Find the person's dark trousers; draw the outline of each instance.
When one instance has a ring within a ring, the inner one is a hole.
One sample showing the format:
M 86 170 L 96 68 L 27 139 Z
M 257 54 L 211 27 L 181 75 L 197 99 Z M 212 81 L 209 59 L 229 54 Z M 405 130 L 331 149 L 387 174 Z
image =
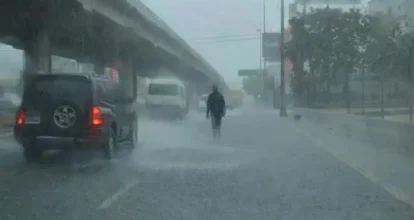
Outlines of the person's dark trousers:
M 212 127 L 213 137 L 218 138 L 216 137 L 220 137 L 221 133 L 221 121 L 222 117 L 220 116 L 216 116 L 212 115 L 211 120 Z

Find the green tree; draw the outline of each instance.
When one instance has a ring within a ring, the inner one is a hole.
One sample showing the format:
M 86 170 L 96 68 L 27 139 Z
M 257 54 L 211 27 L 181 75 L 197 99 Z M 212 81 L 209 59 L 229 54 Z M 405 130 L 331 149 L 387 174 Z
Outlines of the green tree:
M 293 67 L 293 71 L 295 74 L 293 78 L 291 87 L 292 87 L 294 93 L 301 95 L 305 93 L 307 81 L 306 83 L 305 78 L 306 74 L 303 69 L 304 65 L 304 61 L 308 58 L 305 52 L 310 50 L 307 50 L 308 33 L 304 25 L 304 20 L 301 18 L 294 18 L 289 21 L 291 28 L 292 39 L 286 46 L 286 55 L 292 63 Z
M 294 77 L 291 82 L 294 93 L 303 97 L 307 100 L 329 100 L 331 85 L 341 85 L 343 97 L 348 108 L 350 105 L 350 91 L 349 87 L 350 75 L 368 66 L 373 73 L 382 74 L 386 77 L 395 77 L 408 76 L 409 54 L 409 48 L 413 46 L 414 38 L 412 34 L 403 30 L 404 18 L 395 18 L 388 14 L 368 15 L 356 9 L 345 11 L 331 9 L 327 8 L 311 10 L 308 14 L 297 19 L 293 19 L 289 22 L 292 26 L 292 39 L 286 46 L 286 54 L 293 63 Z M 308 72 L 303 71 L 304 62 L 308 62 L 310 67 Z
M 364 57 L 364 61 L 370 68 L 370 70 L 377 74 L 384 74 L 385 77 L 397 77 L 402 75 L 406 75 L 407 71 L 408 58 L 409 54 L 408 50 L 413 38 L 410 33 L 405 33 L 402 28 L 403 18 L 394 18 L 386 14 L 379 14 L 370 17 L 370 32 L 367 38 L 367 46 L 363 55 Z
M 292 41 L 287 44 L 287 56 L 291 59 L 294 66 L 295 77 L 293 81 L 294 92 L 311 94 L 315 98 L 321 92 L 325 93 L 329 95 L 331 85 L 341 83 L 343 90 L 344 99 L 349 106 L 349 74 L 355 71 L 360 65 L 362 58 L 361 52 L 365 50 L 367 38 L 369 31 L 369 17 L 358 10 L 354 9 L 344 12 L 338 10 L 334 10 L 327 7 L 323 9 L 316 9 L 301 18 L 305 22 L 299 22 L 300 25 L 295 24 L 292 28 Z M 302 71 L 305 60 L 309 62 L 310 69 L 309 73 Z M 303 59 L 297 59 L 298 56 Z

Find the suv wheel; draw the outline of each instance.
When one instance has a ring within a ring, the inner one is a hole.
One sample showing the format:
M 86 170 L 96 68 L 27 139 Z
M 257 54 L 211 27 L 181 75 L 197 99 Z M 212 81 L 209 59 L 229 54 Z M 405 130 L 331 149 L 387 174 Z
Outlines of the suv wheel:
M 37 161 L 37 160 L 41 159 L 41 158 L 43 154 L 43 150 L 40 148 L 39 148 L 34 144 L 27 144 L 29 145 L 24 146 L 24 156 L 26 160 L 26 161 L 31 162 Z
M 104 151 L 104 158 L 108 160 L 112 159 L 115 155 L 116 147 L 116 139 L 115 134 L 112 128 L 110 128 L 103 147 Z

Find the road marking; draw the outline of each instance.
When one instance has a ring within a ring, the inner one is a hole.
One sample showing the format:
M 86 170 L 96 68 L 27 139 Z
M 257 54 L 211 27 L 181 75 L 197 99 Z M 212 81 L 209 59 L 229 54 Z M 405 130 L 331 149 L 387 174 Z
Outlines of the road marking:
M 83 162 L 73 164 L 71 167 L 76 170 L 77 169 L 82 169 L 94 167 L 98 166 L 111 165 L 122 163 L 120 159 L 112 159 L 109 161 L 105 159 L 98 159 L 96 160 L 91 161 L 93 162 L 84 163 L 86 164 L 82 163 Z
M 223 145 L 217 146 L 220 143 L 213 143 L 215 142 L 207 143 L 203 143 L 199 144 L 188 142 L 190 143 L 176 144 L 170 143 L 168 144 L 160 142 L 161 143 L 157 143 L 154 141 L 145 144 L 146 148 L 145 150 L 150 152 L 156 150 L 154 151 L 163 150 L 171 150 L 175 149 L 180 150 L 198 150 L 202 151 L 231 152 L 241 151 L 241 150 L 234 147 L 224 146 Z
M 142 168 L 157 170 L 211 170 L 224 171 L 229 170 L 236 169 L 241 166 L 241 163 L 237 162 L 217 162 L 205 163 L 177 162 L 164 162 L 164 163 L 160 161 L 159 162 L 155 161 L 142 161 L 137 164 L 137 165 Z
M 365 170 L 361 167 L 357 165 L 358 163 L 349 158 L 345 158 L 338 153 L 335 153 L 332 151 L 321 142 L 320 139 L 313 137 L 310 132 L 302 130 L 292 124 L 292 128 L 296 131 L 305 135 L 309 139 L 315 142 L 317 146 L 318 146 L 326 152 L 328 153 L 338 160 L 346 164 L 358 172 L 362 175 L 367 179 L 376 185 L 379 186 L 395 197 L 395 198 L 408 204 L 414 208 L 414 199 L 402 190 L 392 185 L 380 180 L 374 173 Z
M 139 179 L 135 179 L 116 192 L 105 200 L 97 209 L 100 210 L 106 209 L 119 200 L 122 195 L 123 195 L 132 188 L 139 183 Z

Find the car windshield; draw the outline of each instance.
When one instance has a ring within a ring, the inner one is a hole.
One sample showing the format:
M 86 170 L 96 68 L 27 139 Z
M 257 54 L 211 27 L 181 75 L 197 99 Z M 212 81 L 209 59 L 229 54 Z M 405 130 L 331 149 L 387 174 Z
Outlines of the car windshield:
M 78 104 L 85 104 L 91 97 L 91 89 L 90 82 L 86 78 L 82 77 L 52 76 L 54 77 L 41 77 L 35 80 L 32 85 L 30 89 L 26 92 L 23 99 L 35 104 L 42 104 L 40 103 L 48 104 L 51 100 L 62 99 L 70 100 Z
M 161 84 L 153 83 L 149 85 L 149 90 L 148 94 L 153 95 L 177 95 L 178 93 L 178 86 L 174 84 Z

